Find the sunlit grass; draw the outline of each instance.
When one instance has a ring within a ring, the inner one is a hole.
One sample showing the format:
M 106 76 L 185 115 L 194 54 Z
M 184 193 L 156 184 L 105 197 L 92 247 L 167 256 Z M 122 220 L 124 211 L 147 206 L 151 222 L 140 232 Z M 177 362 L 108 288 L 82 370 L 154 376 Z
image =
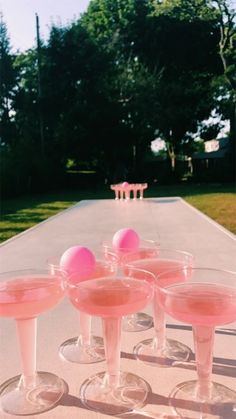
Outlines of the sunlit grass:
M 216 193 L 212 194 L 199 195 L 186 197 L 185 196 L 186 201 L 223 226 L 230 231 L 236 234 L 236 194 L 230 193 Z
M 73 205 L 77 201 L 54 201 L 56 202 L 45 203 L 39 204 L 35 206 L 18 210 L 12 213 L 6 214 L 1 217 L 0 226 L 0 241 L 4 241 L 21 232 L 51 217 Z

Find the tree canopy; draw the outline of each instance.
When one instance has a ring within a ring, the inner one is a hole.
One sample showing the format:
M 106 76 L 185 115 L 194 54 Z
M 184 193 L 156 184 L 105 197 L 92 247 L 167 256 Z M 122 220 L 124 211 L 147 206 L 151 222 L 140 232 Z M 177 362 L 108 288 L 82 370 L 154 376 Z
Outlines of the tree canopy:
M 228 0 L 138 0 L 91 0 L 87 11 L 77 20 L 64 27 L 52 25 L 48 41 L 22 53 L 12 53 L 4 17 L 0 18 L 0 127 L 3 192 L 40 188 L 44 178 L 48 187 L 61 182 L 69 159 L 77 166 L 82 162 L 87 162 L 89 166 L 98 168 L 115 180 L 116 166 L 125 165 L 132 179 L 137 178 L 141 172 L 143 161 L 153 139 L 160 136 L 166 143 L 173 170 L 176 156 L 191 152 L 190 144 L 197 132 L 202 130 L 204 138 L 209 138 L 203 123 L 215 110 L 220 118 L 229 118 L 231 122 L 231 142 L 235 145 L 236 108 L 235 99 L 236 50 L 235 13 Z M 213 132 L 218 132 L 219 126 L 208 128 Z

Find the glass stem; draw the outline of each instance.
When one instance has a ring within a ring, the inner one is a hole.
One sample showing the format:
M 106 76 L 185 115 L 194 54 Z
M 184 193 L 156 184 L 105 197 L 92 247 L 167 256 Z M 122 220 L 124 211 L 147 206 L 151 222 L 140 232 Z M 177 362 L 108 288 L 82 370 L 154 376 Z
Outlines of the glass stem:
M 157 350 L 161 350 L 165 348 L 166 336 L 166 330 L 165 313 L 164 311 L 159 304 L 157 299 L 154 295 L 153 305 L 154 323 L 154 327 L 156 340 Z
M 36 374 L 36 348 L 37 326 L 37 321 L 36 317 L 31 319 L 16 319 L 16 323 L 20 354 L 21 358 L 22 368 L 22 375 L 20 383 L 23 387 L 30 387 L 34 386 L 35 382 Z
M 119 385 L 120 369 L 120 356 L 121 334 L 121 318 L 103 318 L 103 331 L 104 345 L 106 357 L 107 367 L 107 375 L 106 379 L 108 380 L 108 385 L 115 388 Z
M 214 327 L 202 326 L 193 326 L 193 331 L 195 351 L 196 363 L 197 372 L 198 376 L 198 397 L 201 399 L 211 399 L 211 376 L 212 372 L 213 352 L 214 337 L 215 333 Z
M 89 346 L 91 342 L 91 316 L 85 313 L 81 312 L 79 314 L 80 332 L 80 337 L 79 335 L 80 343 L 83 345 Z

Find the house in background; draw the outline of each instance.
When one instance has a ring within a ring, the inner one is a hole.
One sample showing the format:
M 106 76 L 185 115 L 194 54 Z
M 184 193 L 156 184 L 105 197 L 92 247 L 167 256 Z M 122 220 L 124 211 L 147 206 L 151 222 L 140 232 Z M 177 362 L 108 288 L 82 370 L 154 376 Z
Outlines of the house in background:
M 193 174 L 198 177 L 205 177 L 209 178 L 213 180 L 221 180 L 222 176 L 227 178 L 227 166 L 229 169 L 230 144 L 229 136 L 224 138 L 216 139 L 211 140 L 204 143 L 205 148 L 205 152 L 197 152 L 192 155 L 192 160 Z

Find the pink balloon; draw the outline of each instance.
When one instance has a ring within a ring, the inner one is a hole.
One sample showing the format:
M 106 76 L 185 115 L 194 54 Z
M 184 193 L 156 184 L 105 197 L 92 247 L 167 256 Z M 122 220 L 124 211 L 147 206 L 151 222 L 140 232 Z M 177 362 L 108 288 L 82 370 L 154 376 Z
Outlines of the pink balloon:
M 112 240 L 112 244 L 115 250 L 120 250 L 134 251 L 138 250 L 140 241 L 139 237 L 135 230 L 134 230 L 130 228 L 125 228 L 118 230 L 114 235 Z
M 69 276 L 69 282 L 76 283 L 89 278 L 91 274 L 95 271 L 96 261 L 95 257 L 91 251 L 87 248 L 82 246 L 74 246 L 67 249 L 63 254 L 60 260 L 60 268 L 66 272 Z

